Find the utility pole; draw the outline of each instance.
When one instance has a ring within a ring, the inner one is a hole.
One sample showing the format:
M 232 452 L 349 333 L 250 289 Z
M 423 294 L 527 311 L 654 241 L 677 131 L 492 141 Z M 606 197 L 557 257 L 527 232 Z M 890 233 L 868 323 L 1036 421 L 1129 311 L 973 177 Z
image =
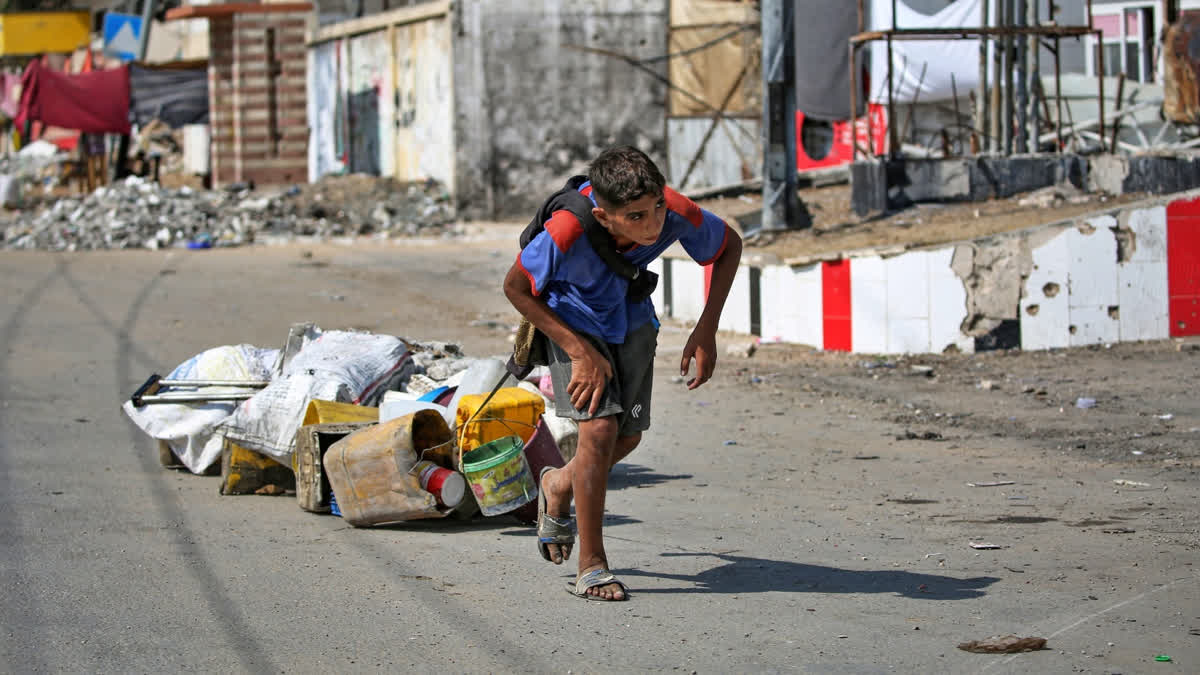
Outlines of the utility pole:
M 796 191 L 797 187 L 794 70 L 794 35 L 793 24 L 795 3 L 790 0 L 762 0 L 761 9 L 763 92 L 763 127 L 764 151 L 762 231 L 777 231 L 791 229 L 798 211 Z
M 141 26 L 138 37 L 138 44 L 137 59 L 140 63 L 145 61 L 154 8 L 155 0 L 143 0 L 143 5 L 141 17 Z

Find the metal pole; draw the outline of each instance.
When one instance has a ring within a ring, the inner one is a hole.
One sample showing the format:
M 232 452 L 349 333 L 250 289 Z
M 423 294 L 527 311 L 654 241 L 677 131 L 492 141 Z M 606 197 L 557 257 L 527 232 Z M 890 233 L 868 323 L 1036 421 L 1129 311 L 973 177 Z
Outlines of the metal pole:
M 852 161 L 858 161 L 859 146 L 857 140 L 857 128 L 858 82 L 858 70 L 856 63 L 858 45 L 851 41 L 848 46 L 849 55 L 850 111 L 850 124 L 852 144 Z M 857 33 L 865 32 L 865 0 L 857 0 Z
M 855 65 L 857 46 L 854 42 L 850 42 L 848 46 L 849 56 L 850 112 L 850 124 L 852 144 L 852 162 L 858 160 L 859 146 L 857 140 L 857 104 L 858 74 Z M 860 1 L 860 27 L 861 25 L 861 0 Z
M 1054 40 L 1055 50 L 1054 54 L 1055 66 L 1055 90 L 1057 111 L 1056 116 L 1057 144 L 1056 152 L 1061 153 L 1063 149 L 1063 129 L 1062 122 L 1063 114 L 1061 80 L 1061 41 L 1059 37 L 1055 35 Z
M 764 94 L 763 109 L 763 134 L 765 143 L 763 175 L 763 202 L 762 231 L 774 231 L 789 229 L 796 210 L 795 115 L 791 38 L 791 16 L 793 3 L 789 0 L 763 0 L 761 4 L 762 65 Z
M 1096 31 L 1097 43 L 1102 46 L 1098 50 L 1098 66 L 1099 70 L 1098 89 L 1099 119 L 1099 127 L 1101 150 L 1103 150 L 1105 145 L 1104 141 L 1105 121 L 1105 66 L 1104 51 L 1102 43 L 1102 31 Z M 1089 0 L 1089 15 L 1091 4 Z
M 893 34 L 889 33 L 886 40 L 888 65 L 887 77 L 888 87 L 888 118 L 889 140 L 889 156 L 894 158 L 899 155 L 899 140 L 897 132 L 894 97 L 895 93 L 894 86 L 894 71 Z M 893 32 L 897 29 L 897 0 L 891 0 L 891 26 Z
M 148 44 L 148 38 L 150 33 L 155 0 L 143 0 L 143 8 L 141 16 L 141 27 L 138 37 L 138 45 L 137 58 L 139 62 L 145 61 Z
M 980 45 L 979 68 L 979 87 L 976 102 L 976 125 L 982 135 L 980 149 L 985 152 L 990 149 L 987 96 L 988 88 L 988 40 L 986 36 L 980 35 Z M 981 0 L 981 27 L 986 28 L 989 24 L 989 0 Z
M 1015 95 L 1016 99 L 1016 120 L 1015 124 L 1016 142 L 1016 149 L 1018 153 L 1025 154 L 1029 152 L 1027 128 L 1027 113 L 1028 91 L 1027 86 L 1028 58 L 1027 39 L 1015 38 L 1017 51 L 1015 63 L 1016 83 Z M 1027 0 L 1016 0 L 1014 9 L 1013 22 L 1014 27 L 1020 28 L 1025 26 L 1028 11 Z
M 898 153 L 898 137 L 897 133 L 894 96 L 893 65 L 893 40 L 892 35 L 890 32 L 886 37 L 887 59 L 888 111 L 889 157 L 895 157 Z
M 1040 145 L 1038 141 L 1041 131 L 1041 122 L 1039 106 L 1039 99 L 1043 97 L 1043 88 L 1041 84 L 1040 58 L 1041 40 L 1040 35 L 1033 34 L 1028 37 L 1028 47 L 1031 59 L 1030 75 L 1032 83 L 1030 87 L 1030 135 L 1033 140 L 1032 152 L 1036 153 L 1040 151 Z M 1031 28 L 1040 28 L 1040 6 L 1041 0 L 1032 0 L 1028 5 L 1028 23 Z
M 1004 101 L 1002 138 L 1005 156 L 1012 156 L 1014 148 L 1013 144 L 1014 106 L 1014 84 L 1013 37 L 1010 31 L 1013 21 L 1013 12 L 1015 0 L 1003 0 L 1004 13 L 1003 26 L 1006 31 L 1003 38 L 1004 50 Z

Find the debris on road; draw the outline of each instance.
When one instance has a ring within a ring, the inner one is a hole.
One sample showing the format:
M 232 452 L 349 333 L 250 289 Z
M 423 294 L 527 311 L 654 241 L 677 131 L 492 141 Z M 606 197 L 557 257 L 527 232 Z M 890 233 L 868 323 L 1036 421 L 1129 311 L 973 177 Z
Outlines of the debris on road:
M 937 441 L 944 440 L 942 435 L 937 432 L 929 431 L 918 433 L 907 430 L 904 433 L 896 436 L 896 440 L 922 440 Z
M 746 342 L 744 343 L 734 343 L 727 345 L 725 351 L 727 356 L 742 358 L 749 358 L 753 356 L 757 349 L 757 345 L 753 342 Z
M 977 550 L 991 550 L 1002 549 L 1003 546 L 988 542 L 969 542 L 970 547 Z
M 454 220 L 453 207 L 445 191 L 435 183 L 403 184 L 392 179 L 363 176 L 333 177 L 278 194 L 261 193 L 251 190 L 195 190 L 186 186 L 173 190 L 134 175 L 98 189 L 83 197 L 63 197 L 13 212 L 0 222 L 0 248 L 64 251 L 104 249 L 231 246 L 253 243 L 265 236 L 308 236 L 323 237 L 364 235 L 411 236 L 429 232 L 442 233 Z
M 992 654 L 1007 653 L 1018 653 L 1041 650 L 1046 648 L 1047 639 L 1038 637 L 1020 637 L 1013 635 L 1007 636 L 995 636 L 982 640 L 976 640 L 960 643 L 957 647 L 961 650 L 974 653 Z
M 1075 403 L 1075 407 L 1079 409 L 1090 409 L 1096 407 L 1096 401 L 1094 398 L 1082 397 L 1078 397 Z
M 1010 485 L 1014 485 L 1015 481 L 992 481 L 988 482 L 969 482 L 965 485 L 969 487 L 993 487 Z
M 1144 487 L 1148 488 L 1152 486 L 1148 483 L 1123 479 L 1114 479 L 1113 483 L 1118 486 L 1135 487 Z

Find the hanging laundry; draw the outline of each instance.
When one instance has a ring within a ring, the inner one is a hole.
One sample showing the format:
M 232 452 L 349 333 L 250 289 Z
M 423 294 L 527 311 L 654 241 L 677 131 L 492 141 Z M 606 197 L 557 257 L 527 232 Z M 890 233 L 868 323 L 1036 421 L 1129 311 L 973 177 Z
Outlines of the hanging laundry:
M 148 68 L 137 65 L 130 65 L 131 100 L 130 105 L 134 122 L 142 126 L 157 118 L 172 128 L 176 128 L 190 124 L 206 124 L 209 118 L 208 85 L 207 67 L 203 65 L 191 68 Z
M 0 110 L 8 119 L 15 119 L 19 112 L 19 85 L 21 81 L 21 75 L 16 73 L 4 73 L 0 75 Z
M 116 69 L 69 75 L 50 70 L 36 60 L 28 65 L 21 79 L 22 92 L 19 111 L 15 121 L 20 128 L 28 121 L 40 121 L 46 124 L 89 133 L 106 133 L 129 134 L 130 82 L 128 65 Z
M 858 12 L 856 4 L 842 0 L 795 0 L 795 74 L 796 108 L 808 117 L 824 120 L 844 120 L 851 117 L 850 98 L 848 39 L 857 32 Z M 858 115 L 862 115 L 865 98 L 860 92 L 857 100 L 859 108 Z M 857 81 L 861 88 L 864 80 L 860 74 Z M 858 59 L 861 67 L 861 51 Z
M 892 57 L 894 98 L 898 102 L 912 102 L 916 96 L 922 103 L 951 99 L 955 89 L 961 98 L 979 85 L 979 39 L 936 40 L 893 41 Z M 981 25 L 981 0 L 956 0 L 934 15 L 923 14 L 896 0 L 896 27 L 903 29 L 977 27 Z M 888 100 L 888 63 L 886 43 L 880 39 L 871 43 L 871 72 L 869 101 L 885 104 Z M 871 30 L 886 30 L 892 27 L 892 0 L 871 0 Z

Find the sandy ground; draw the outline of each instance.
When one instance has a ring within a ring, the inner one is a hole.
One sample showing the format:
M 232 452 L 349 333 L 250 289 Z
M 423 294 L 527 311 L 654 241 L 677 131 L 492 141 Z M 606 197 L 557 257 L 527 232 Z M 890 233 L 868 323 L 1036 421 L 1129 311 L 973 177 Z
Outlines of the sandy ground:
M 688 326 L 666 323 L 657 350 L 653 430 L 611 478 L 606 529 L 610 562 L 634 590 L 628 604 L 583 603 L 561 591 L 573 570 L 541 561 L 530 530 L 503 518 L 457 523 L 439 521 L 365 530 L 301 511 L 290 497 L 219 497 L 216 479 L 162 470 L 153 444 L 124 418 L 117 406 L 150 372 L 164 372 L 203 349 L 223 344 L 279 345 L 294 320 L 429 339 L 458 339 L 472 355 L 504 354 L 515 315 L 499 295 L 499 281 L 514 255 L 516 227 L 481 227 L 471 238 L 347 245 L 306 243 L 203 251 L 133 251 L 78 254 L 1 253 L 0 462 L 0 567 L 9 588 L 0 598 L 0 662 L 13 672 L 284 671 L 624 672 L 637 671 L 861 673 L 1195 672 L 1200 661 L 1200 480 L 1200 406 L 1192 385 L 1200 374 L 1200 344 L 1169 341 L 1092 349 L 882 358 L 764 344 L 750 357 L 725 355 L 724 346 L 748 344 L 746 336 L 724 335 L 716 379 L 690 394 L 675 376 Z M 975 655 L 955 648 L 959 642 L 1007 634 L 1048 638 L 1048 650 L 1014 655 Z
M 1129 194 L 1116 197 L 1059 190 L 1060 199 L 1043 201 L 1037 197 L 1047 198 L 1045 192 L 976 203 L 935 203 L 921 204 L 881 216 L 859 217 L 851 210 L 849 184 L 799 190 L 802 217 L 810 221 L 810 226 L 787 232 L 763 233 L 749 239 L 746 253 L 780 261 L 811 257 L 836 257 L 839 252 L 868 248 L 893 249 L 961 241 L 1055 222 L 1147 198 L 1145 194 Z M 700 205 L 720 215 L 742 231 L 753 231 L 757 226 L 761 204 L 761 193 L 701 200 Z

